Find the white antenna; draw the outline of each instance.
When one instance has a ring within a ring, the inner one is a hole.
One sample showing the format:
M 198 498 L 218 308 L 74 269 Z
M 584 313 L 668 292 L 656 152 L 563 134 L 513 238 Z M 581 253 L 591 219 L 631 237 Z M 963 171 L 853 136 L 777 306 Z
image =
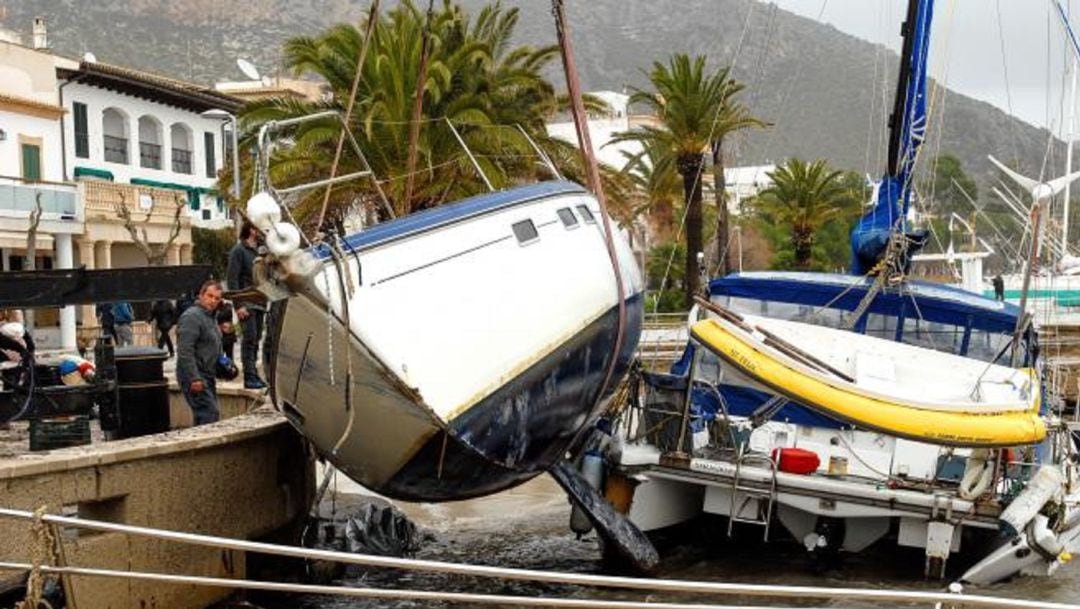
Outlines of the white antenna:
M 257 68 L 249 61 L 239 57 L 236 61 L 237 66 L 243 74 L 251 80 L 256 81 L 261 81 L 260 74 Z

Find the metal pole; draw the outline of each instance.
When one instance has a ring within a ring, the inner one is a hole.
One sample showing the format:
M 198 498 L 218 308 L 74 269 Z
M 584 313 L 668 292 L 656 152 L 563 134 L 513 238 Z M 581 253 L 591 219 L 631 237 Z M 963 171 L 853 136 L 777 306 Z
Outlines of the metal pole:
M 240 211 L 239 207 L 241 203 L 241 184 L 239 158 L 238 143 L 238 122 L 236 116 L 230 113 L 229 118 L 231 128 L 232 150 L 233 188 L 234 205 L 232 212 L 234 227 L 238 235 L 242 224 Z
M 1039 253 L 1041 213 L 1041 208 L 1046 199 L 1036 199 L 1033 204 L 1031 214 L 1032 240 L 1028 259 L 1024 274 L 1019 306 L 1020 310 L 1013 336 L 1010 359 L 1010 366 L 1015 368 L 1019 349 L 1019 344 L 1022 332 L 1030 318 L 1026 311 L 1028 292 L 1033 269 L 1038 259 Z
M 443 117 L 446 123 L 455 137 L 466 153 L 474 167 L 490 191 L 494 192 L 494 188 L 491 182 L 490 182 L 470 150 L 456 129 L 447 117 Z
M 1075 112 L 1077 85 L 1077 71 L 1080 67 L 1080 63 L 1074 58 L 1071 80 L 1071 90 L 1069 106 L 1065 175 L 1072 174 L 1073 148 L 1075 133 Z M 1062 241 L 1062 257 L 1068 254 L 1069 211 L 1070 203 L 1070 182 L 1066 182 L 1064 190 L 1062 229 L 1061 237 Z

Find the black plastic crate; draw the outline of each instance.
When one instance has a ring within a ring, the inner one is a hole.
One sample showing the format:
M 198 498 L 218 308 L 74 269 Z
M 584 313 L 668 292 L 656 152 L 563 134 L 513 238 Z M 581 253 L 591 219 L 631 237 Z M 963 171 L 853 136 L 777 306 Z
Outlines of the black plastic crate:
M 29 424 L 30 444 L 30 451 L 41 451 L 91 444 L 89 417 L 85 416 L 64 417 L 39 419 L 32 419 Z

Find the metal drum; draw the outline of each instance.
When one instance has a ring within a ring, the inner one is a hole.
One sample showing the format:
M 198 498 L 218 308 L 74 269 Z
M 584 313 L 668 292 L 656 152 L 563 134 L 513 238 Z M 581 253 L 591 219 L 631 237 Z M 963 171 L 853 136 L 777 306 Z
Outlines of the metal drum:
M 115 349 L 115 359 L 118 388 L 117 410 L 118 418 L 117 437 L 126 438 L 168 431 L 170 423 L 168 385 L 163 372 L 163 364 L 168 356 L 166 351 L 151 347 L 124 347 Z

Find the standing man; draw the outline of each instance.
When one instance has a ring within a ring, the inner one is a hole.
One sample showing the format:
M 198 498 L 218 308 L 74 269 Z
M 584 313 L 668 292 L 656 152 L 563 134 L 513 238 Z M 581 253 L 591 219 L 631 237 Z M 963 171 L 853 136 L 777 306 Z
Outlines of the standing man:
M 171 329 L 176 323 L 176 310 L 172 301 L 167 299 L 154 301 L 151 307 L 149 321 L 158 330 L 157 348 L 167 347 L 171 359 L 175 354 L 175 349 L 170 334 Z
M 995 295 L 995 300 L 1004 301 L 1004 283 L 1003 279 L 999 273 L 992 278 L 992 284 L 994 289 Z
M 201 287 L 195 305 L 188 307 L 179 318 L 177 348 L 177 380 L 184 396 L 193 413 L 194 424 L 199 425 L 216 422 L 220 417 L 216 394 L 216 363 L 222 352 L 221 337 L 216 318 L 216 311 L 222 300 L 222 285 L 214 280 L 209 280 Z
M 129 346 L 134 344 L 132 324 L 134 320 L 134 313 L 131 305 L 127 302 L 118 302 L 113 304 L 112 309 L 112 314 L 114 322 L 115 333 L 118 346 Z
M 244 387 L 248 389 L 264 389 L 267 385 L 258 374 L 256 366 L 259 343 L 262 335 L 264 312 L 258 305 L 242 304 L 236 307 L 236 315 L 242 327 L 241 357 L 244 379 Z M 247 289 L 253 285 L 253 269 L 257 251 L 259 233 L 250 223 L 246 222 L 241 226 L 238 243 L 230 250 L 227 272 L 227 286 L 232 291 Z

